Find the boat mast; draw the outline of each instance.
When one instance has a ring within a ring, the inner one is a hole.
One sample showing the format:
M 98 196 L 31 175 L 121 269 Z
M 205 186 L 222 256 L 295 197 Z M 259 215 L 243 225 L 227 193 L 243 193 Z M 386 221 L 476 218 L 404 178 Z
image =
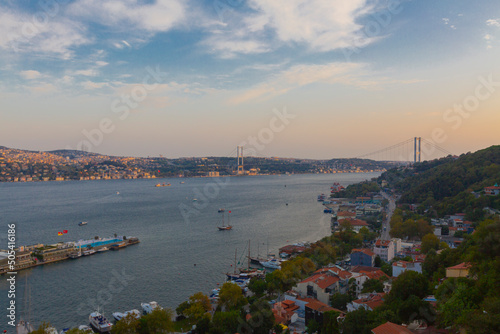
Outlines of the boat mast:
M 234 268 L 234 274 L 236 274 L 236 268 L 237 254 L 237 247 L 235 250 Z
M 250 267 L 250 255 L 251 257 L 250 248 L 250 242 L 251 242 L 249 238 L 248 251 L 248 261 L 247 265 L 249 269 Z

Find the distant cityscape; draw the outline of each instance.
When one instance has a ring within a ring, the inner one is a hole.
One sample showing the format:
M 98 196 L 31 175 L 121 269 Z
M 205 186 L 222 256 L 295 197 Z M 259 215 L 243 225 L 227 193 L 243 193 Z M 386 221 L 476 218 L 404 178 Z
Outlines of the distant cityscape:
M 382 172 L 402 163 L 387 161 L 377 161 L 366 159 L 341 159 L 319 160 L 271 157 L 267 158 L 255 157 L 246 157 L 243 164 L 238 169 L 238 162 L 236 157 L 189 157 L 173 159 L 162 157 L 148 157 L 144 158 L 111 156 L 75 150 L 37 151 L 31 151 L 0 146 L 0 182 L 19 182 L 118 179 L 149 179 L 165 177 L 213 177 L 237 175 L 260 175 L 318 173 L 343 173 Z

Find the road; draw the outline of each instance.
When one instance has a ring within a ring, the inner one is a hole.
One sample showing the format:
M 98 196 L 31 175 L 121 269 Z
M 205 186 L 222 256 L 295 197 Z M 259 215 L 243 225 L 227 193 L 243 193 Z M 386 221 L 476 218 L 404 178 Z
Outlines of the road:
M 390 234 L 389 236 L 390 228 L 390 221 L 396 207 L 396 198 L 393 197 L 384 192 L 381 192 L 382 196 L 388 200 L 389 201 L 387 213 L 386 218 L 382 224 L 382 228 L 381 239 L 384 240 L 390 240 Z

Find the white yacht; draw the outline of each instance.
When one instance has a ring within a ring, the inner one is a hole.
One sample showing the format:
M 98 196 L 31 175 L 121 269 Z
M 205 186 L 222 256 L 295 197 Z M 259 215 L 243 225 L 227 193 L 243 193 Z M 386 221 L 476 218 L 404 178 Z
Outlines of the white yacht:
M 157 302 L 153 301 L 149 303 L 141 303 L 141 307 L 142 307 L 144 313 L 147 314 L 151 313 L 153 310 L 158 309 L 162 309 L 158 304 Z
M 97 311 L 96 312 L 92 312 L 89 316 L 89 320 L 92 327 L 99 333 L 107 333 L 111 331 L 112 325 L 105 317 L 105 316 Z
M 265 267 L 268 268 L 275 269 L 279 269 L 281 268 L 280 263 L 281 262 L 277 259 L 273 258 L 266 261 L 260 261 L 260 264 Z
M 142 316 L 141 315 L 139 311 L 140 310 L 135 309 L 124 312 L 125 313 L 117 312 L 113 313 L 113 316 L 116 321 L 119 321 L 124 318 L 131 314 L 137 319 L 138 319 Z

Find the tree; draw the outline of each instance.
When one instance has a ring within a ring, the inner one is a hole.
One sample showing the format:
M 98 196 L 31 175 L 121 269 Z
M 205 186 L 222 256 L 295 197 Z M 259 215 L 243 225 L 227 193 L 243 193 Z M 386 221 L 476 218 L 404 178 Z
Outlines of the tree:
M 370 316 L 371 311 L 367 311 L 364 307 L 357 310 L 347 313 L 345 318 L 341 325 L 343 334 L 371 334 L 371 329 L 373 328 L 371 322 L 371 314 Z
M 424 298 L 428 293 L 428 283 L 425 277 L 421 274 L 417 272 L 413 271 L 405 271 L 393 282 L 391 290 L 388 296 L 387 301 L 401 300 L 405 300 L 414 295 L 420 298 Z
M 363 284 L 362 293 L 369 293 L 374 291 L 377 292 L 383 292 L 384 286 L 383 281 L 378 279 L 369 279 Z
M 422 253 L 427 254 L 431 249 L 438 250 L 440 241 L 438 237 L 432 233 L 430 233 L 425 235 L 422 239 L 421 250 Z
M 212 322 L 212 329 L 214 329 L 209 332 L 220 333 L 236 333 L 241 332 L 239 329 L 241 325 L 245 323 L 240 314 L 239 310 L 232 310 L 234 311 L 222 312 L 216 312 L 213 317 Z
M 173 330 L 173 311 L 169 309 L 161 309 L 157 308 L 150 313 L 140 318 L 139 323 L 139 333 L 143 334 L 156 333 L 167 333 Z
M 339 327 L 338 323 L 337 318 L 340 314 L 339 312 L 333 311 L 328 311 L 323 313 L 323 324 L 320 332 L 323 334 L 338 334 L 339 332 Z
M 49 333 L 48 329 L 52 327 L 51 326 L 50 323 L 42 322 L 42 324 L 36 330 L 31 332 L 33 334 L 47 334 Z
M 312 320 L 309 320 L 306 326 L 306 330 L 308 334 L 310 334 L 317 333 L 320 329 L 320 324 L 314 319 L 310 319 Z
M 134 314 L 128 314 L 127 316 L 123 318 L 115 324 L 112 328 L 111 333 L 114 334 L 133 334 L 137 333 L 139 327 L 140 321 L 140 320 L 136 318 Z
M 243 294 L 242 290 L 239 286 L 235 284 L 230 282 L 225 282 L 222 286 L 219 293 L 219 305 L 224 308 L 224 310 L 228 311 L 233 310 L 237 310 L 241 307 L 245 305 L 247 302 Z
M 344 311 L 345 310 L 347 309 L 347 303 L 351 302 L 353 300 L 352 299 L 349 294 L 345 294 L 335 293 L 330 298 L 330 303 L 333 308 L 336 308 Z
M 265 281 L 265 280 L 256 277 L 252 277 L 248 285 L 249 290 L 253 292 L 257 297 L 262 297 L 267 289 L 267 285 Z
M 376 255 L 374 262 L 374 266 L 378 268 L 380 268 L 382 265 L 382 260 L 379 255 Z
M 252 333 L 257 334 L 268 334 L 273 327 L 275 323 L 275 318 L 270 306 L 268 302 L 264 299 L 259 299 L 250 306 L 250 318 L 247 322 L 247 326 L 250 328 Z

